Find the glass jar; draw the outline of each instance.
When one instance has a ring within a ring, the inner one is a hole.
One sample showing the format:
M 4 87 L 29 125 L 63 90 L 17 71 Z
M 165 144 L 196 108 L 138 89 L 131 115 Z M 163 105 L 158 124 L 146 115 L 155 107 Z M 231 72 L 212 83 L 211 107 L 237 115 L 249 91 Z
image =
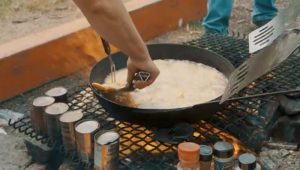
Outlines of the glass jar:
M 179 162 L 177 166 L 177 170 L 199 170 L 200 165 L 199 162 L 199 157 L 200 147 L 198 144 L 191 142 L 183 142 L 178 145 L 178 152 Z
M 243 153 L 245 154 L 241 154 L 238 158 L 238 164 L 235 169 L 236 170 L 261 170 L 261 168 L 260 164 L 257 163 L 257 161 L 256 157 L 252 154 L 248 153 Z
M 234 168 L 234 161 L 233 157 L 234 149 L 232 144 L 231 143 L 220 141 L 222 142 L 219 142 L 215 143 L 213 147 L 214 163 L 215 170 L 233 170 Z
M 200 145 L 200 170 L 211 170 L 212 156 L 212 148 L 210 146 L 204 145 Z

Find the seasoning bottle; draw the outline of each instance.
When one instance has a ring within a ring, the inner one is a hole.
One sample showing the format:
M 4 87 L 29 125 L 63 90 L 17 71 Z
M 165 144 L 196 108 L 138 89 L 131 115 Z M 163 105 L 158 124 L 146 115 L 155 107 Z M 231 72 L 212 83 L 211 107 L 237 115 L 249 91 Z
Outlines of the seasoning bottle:
M 200 147 L 198 144 L 191 142 L 183 142 L 178 145 L 178 152 L 179 162 L 177 166 L 177 170 L 199 170 L 200 165 L 199 162 L 199 157 Z
M 214 164 L 215 170 L 233 170 L 234 168 L 234 164 L 233 155 L 234 149 L 232 144 L 230 143 L 221 141 L 214 144 L 213 148 L 214 160 Z
M 261 170 L 261 168 L 260 164 L 257 163 L 257 161 L 256 157 L 252 154 L 248 153 L 243 153 L 245 154 L 241 154 L 238 158 L 238 166 L 236 166 L 235 170 Z
M 204 145 L 200 145 L 200 170 L 211 170 L 212 156 L 212 148 L 210 146 Z

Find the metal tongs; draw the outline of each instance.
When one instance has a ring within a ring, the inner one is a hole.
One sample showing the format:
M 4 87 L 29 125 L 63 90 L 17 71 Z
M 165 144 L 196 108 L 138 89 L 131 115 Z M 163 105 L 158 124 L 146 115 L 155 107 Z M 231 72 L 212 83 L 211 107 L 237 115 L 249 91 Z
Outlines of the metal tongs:
M 109 44 L 105 39 L 101 38 L 101 39 L 103 46 L 104 50 L 106 54 L 109 59 L 110 64 L 110 68 L 111 74 L 110 72 L 111 78 L 112 83 L 116 83 L 116 76 L 115 71 L 116 73 L 116 67 L 114 61 L 112 60 L 111 53 L 110 45 Z

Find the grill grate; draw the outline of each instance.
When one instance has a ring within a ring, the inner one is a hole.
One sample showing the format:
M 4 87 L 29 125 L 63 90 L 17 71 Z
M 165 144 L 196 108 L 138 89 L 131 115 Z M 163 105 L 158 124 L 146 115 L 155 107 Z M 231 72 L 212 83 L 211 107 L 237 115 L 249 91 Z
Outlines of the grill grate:
M 254 83 L 247 88 L 246 88 L 238 94 L 240 96 L 256 94 L 268 92 L 282 91 L 285 90 L 294 89 L 300 86 L 300 53 L 299 48 L 290 57 L 276 68 L 264 76 L 259 79 Z M 247 41 L 234 37 L 229 37 L 217 34 L 206 34 L 199 39 L 194 40 L 186 43 L 188 45 L 206 49 L 213 51 L 221 55 L 229 60 L 236 67 L 246 60 L 249 56 L 248 49 L 248 45 Z
M 121 136 L 120 143 L 120 161 L 121 169 L 130 169 L 134 170 L 147 169 L 160 169 L 165 170 L 172 169 L 176 169 L 177 158 L 176 145 L 158 142 L 154 137 L 156 129 L 155 127 L 151 128 L 116 120 L 110 117 L 98 103 L 97 99 L 93 95 L 91 89 L 87 87 L 78 87 L 69 91 L 69 106 L 73 109 L 82 109 L 85 118 L 92 118 L 99 121 L 103 129 L 109 129 L 113 128 L 117 130 Z M 278 106 L 278 102 L 273 98 L 264 98 L 260 99 L 255 99 L 233 102 L 225 106 L 222 112 L 215 113 L 210 120 L 206 121 L 202 120 L 192 125 L 194 131 L 192 141 L 199 143 L 211 144 L 221 140 L 228 140 L 234 143 L 236 149 L 244 150 L 243 145 L 253 150 L 263 141 L 267 139 L 267 135 L 268 129 L 275 114 L 273 114 Z M 267 75 L 251 85 L 238 95 L 250 94 L 296 88 L 300 85 L 300 56 L 294 55 L 289 59 Z M 208 34 L 199 39 L 186 43 L 186 44 L 211 50 L 220 54 L 227 58 L 236 66 L 240 64 L 249 56 L 247 44 L 244 40 L 233 37 L 227 37 L 215 34 Z M 30 124 L 30 119 L 27 117 L 15 123 L 9 123 L 16 129 L 40 140 L 45 143 L 49 143 L 46 138 L 35 133 Z M 75 162 L 77 159 L 75 154 L 69 154 Z

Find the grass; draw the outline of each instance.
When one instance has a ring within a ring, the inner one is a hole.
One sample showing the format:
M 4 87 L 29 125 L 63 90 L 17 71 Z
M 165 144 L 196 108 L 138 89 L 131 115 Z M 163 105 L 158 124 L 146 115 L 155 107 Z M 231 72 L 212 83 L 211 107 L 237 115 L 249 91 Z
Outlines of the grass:
M 54 5 L 66 2 L 72 0 L 0 0 L 0 19 L 7 16 L 12 15 L 19 11 L 38 12 L 46 12 L 52 9 Z
M 0 18 L 1 18 L 7 13 L 12 2 L 12 0 L 0 0 Z
M 51 10 L 50 9 L 53 4 L 53 0 L 52 1 L 50 0 L 27 0 L 27 2 L 22 5 L 26 8 L 24 9 L 26 9 L 31 12 L 39 11 L 43 12 Z

